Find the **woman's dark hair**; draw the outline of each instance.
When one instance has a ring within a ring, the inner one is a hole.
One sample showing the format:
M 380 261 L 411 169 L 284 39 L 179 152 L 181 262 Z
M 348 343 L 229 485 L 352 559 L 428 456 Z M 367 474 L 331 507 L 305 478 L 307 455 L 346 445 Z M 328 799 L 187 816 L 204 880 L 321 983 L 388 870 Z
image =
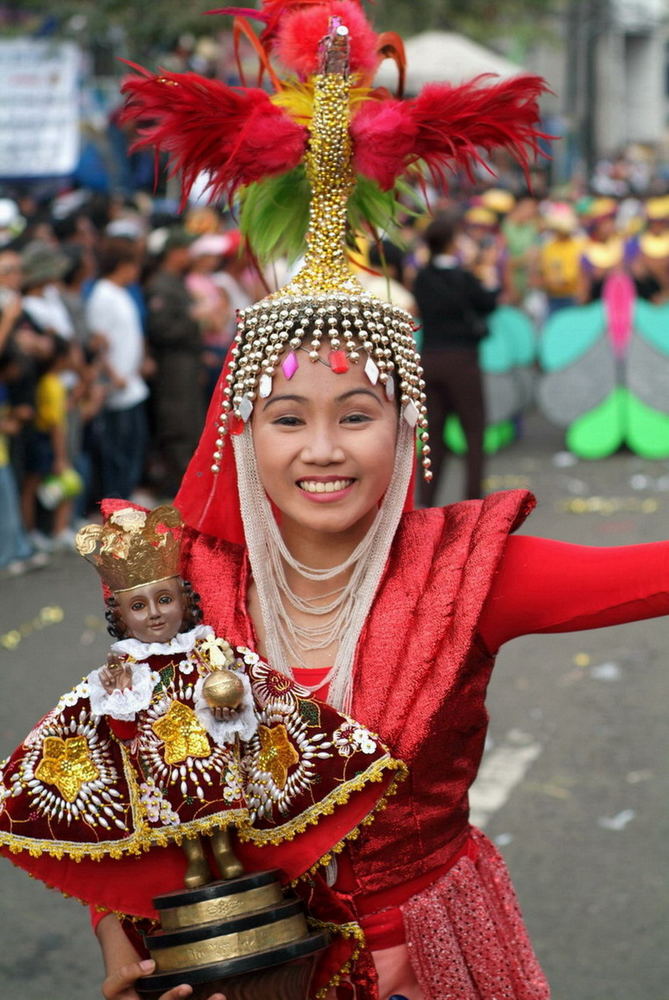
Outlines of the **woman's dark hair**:
M 441 254 L 453 243 L 457 230 L 457 220 L 454 215 L 443 214 L 438 216 L 429 224 L 424 233 L 424 240 L 428 247 L 431 257 Z
M 200 595 L 194 591 L 190 582 L 179 578 L 182 592 L 185 598 L 186 605 L 182 622 L 179 632 L 186 632 L 198 625 L 202 619 L 202 612 L 200 604 Z M 106 607 L 105 616 L 107 623 L 107 630 L 110 635 L 118 640 L 128 637 L 127 627 L 121 615 L 117 600 L 113 594 L 105 600 Z

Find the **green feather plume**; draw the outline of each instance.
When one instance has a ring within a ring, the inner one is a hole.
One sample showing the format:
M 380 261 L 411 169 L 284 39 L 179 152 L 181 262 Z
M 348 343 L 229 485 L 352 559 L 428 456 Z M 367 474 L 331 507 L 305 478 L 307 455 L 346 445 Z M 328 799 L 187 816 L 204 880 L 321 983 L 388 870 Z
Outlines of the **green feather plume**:
M 279 257 L 286 257 L 291 264 L 305 253 L 309 215 L 310 189 L 304 166 L 299 166 L 281 175 L 270 177 L 247 187 L 240 192 L 240 230 L 251 246 L 258 260 L 263 264 Z M 349 243 L 355 246 L 355 234 L 362 232 L 382 233 L 393 242 L 402 245 L 397 218 L 400 211 L 407 213 L 407 200 L 416 200 L 412 189 L 400 180 L 391 191 L 384 191 L 371 179 L 358 174 L 355 186 L 348 203 Z
M 268 178 L 247 187 L 240 194 L 240 230 L 247 239 L 259 261 L 265 263 L 275 258 L 284 256 L 292 263 L 304 253 L 309 214 L 310 189 L 306 176 L 304 166 L 300 165 L 286 173 Z

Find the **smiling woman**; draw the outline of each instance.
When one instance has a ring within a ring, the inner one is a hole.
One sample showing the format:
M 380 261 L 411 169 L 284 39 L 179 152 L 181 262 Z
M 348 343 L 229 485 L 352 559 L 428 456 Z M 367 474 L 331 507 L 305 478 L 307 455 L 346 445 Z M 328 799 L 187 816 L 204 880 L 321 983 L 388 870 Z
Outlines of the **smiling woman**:
M 185 520 L 180 570 L 201 595 L 204 618 L 216 634 L 228 636 L 254 677 L 265 718 L 249 786 L 260 802 L 255 826 L 281 820 L 287 790 L 300 789 L 305 768 L 315 776 L 305 795 L 320 800 L 332 759 L 358 781 L 381 738 L 409 773 L 372 824 L 336 838 L 329 827 L 314 830 L 317 863 L 307 863 L 308 831 L 291 856 L 306 877 L 300 888 L 314 918 L 332 934 L 311 993 L 317 998 L 443 1000 L 547 1000 L 551 992 L 531 947 L 505 865 L 493 844 L 469 823 L 468 793 L 481 761 L 487 729 L 486 691 L 499 644 L 525 632 L 588 628 L 669 612 L 669 544 L 593 550 L 511 536 L 535 505 L 527 491 L 506 492 L 441 509 L 412 510 L 416 438 L 420 438 L 422 472 L 431 475 L 424 385 L 411 316 L 366 294 L 348 270 L 345 246 L 347 219 L 373 187 L 377 207 L 397 177 L 423 158 L 438 179 L 448 163 L 471 169 L 485 151 L 503 145 L 527 163 L 526 147 L 536 150 L 539 82 L 534 76 L 487 86 L 480 81 L 457 88 L 435 86 L 408 102 L 371 89 L 376 50 L 402 58 L 399 38 L 373 35 L 356 3 L 332 0 L 301 5 L 267 3 L 259 14 L 267 26 L 257 44 L 268 70 L 274 49 L 305 81 L 277 85 L 277 93 L 219 85 L 188 74 L 147 74 L 129 84 L 129 114 L 145 126 L 142 137 L 170 154 L 187 190 L 200 169 L 209 169 L 215 194 L 244 184 L 244 210 L 259 219 L 262 204 L 273 206 L 272 231 L 282 230 L 276 176 L 290 169 L 283 191 L 311 189 L 305 264 L 287 287 L 241 313 L 230 357 L 213 396 L 205 429 L 175 501 Z M 128 982 L 118 983 L 120 925 L 106 917 L 114 943 L 100 933 L 113 971 L 104 993 L 108 1000 L 136 1000 Z M 159 726 L 187 774 L 194 755 L 183 733 L 162 718 Z M 230 768 L 221 767 L 212 785 L 236 795 Z M 308 38 L 308 60 L 294 67 L 290 52 Z M 145 893 L 154 870 L 148 864 L 136 879 Z M 272 804 L 263 799 L 271 780 L 280 787 Z M 321 727 L 325 718 L 338 720 L 326 742 Z M 151 617 L 149 596 L 133 613 Z M 182 771 L 173 767 L 174 795 L 178 794 Z M 185 663 L 184 695 L 192 698 Z M 292 49 L 281 34 L 289 25 Z M 165 683 L 175 682 L 165 663 Z

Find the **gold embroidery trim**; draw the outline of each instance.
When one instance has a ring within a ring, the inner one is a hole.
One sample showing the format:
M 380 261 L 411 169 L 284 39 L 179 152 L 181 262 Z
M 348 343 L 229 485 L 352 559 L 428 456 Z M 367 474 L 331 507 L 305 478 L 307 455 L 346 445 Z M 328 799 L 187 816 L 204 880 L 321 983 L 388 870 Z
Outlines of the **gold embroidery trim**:
M 26 850 L 32 858 L 45 854 L 60 859 L 66 856 L 78 861 L 88 858 L 92 860 L 101 860 L 106 857 L 117 859 L 129 854 L 138 855 L 156 846 L 166 846 L 171 843 L 181 844 L 183 838 L 235 825 L 241 841 L 251 841 L 258 845 L 270 844 L 277 845 L 294 837 L 319 821 L 320 816 L 332 814 L 337 806 L 347 804 L 353 792 L 360 790 L 370 782 L 382 781 L 385 770 L 397 771 L 384 795 L 352 831 L 310 868 L 310 872 L 327 863 L 332 856 L 342 850 L 346 842 L 358 836 L 361 827 L 369 824 L 409 772 L 404 762 L 386 756 L 376 761 L 364 772 L 333 791 L 321 802 L 310 807 L 294 819 L 275 830 L 257 831 L 251 827 L 249 814 L 246 809 L 231 810 L 208 817 L 183 823 L 176 827 L 148 828 L 136 783 L 123 749 L 127 780 L 131 795 L 131 806 L 136 832 L 120 840 L 97 843 L 74 844 L 66 841 L 37 840 L 6 832 L 0 832 L 0 845 L 8 847 L 13 855 Z
M 351 956 L 329 980 L 315 995 L 314 1000 L 322 1000 L 328 995 L 329 991 L 340 984 L 345 976 L 353 970 L 362 950 L 367 946 L 364 932 L 359 924 L 355 922 L 351 922 L 344 924 L 338 924 L 320 921 L 310 916 L 308 920 L 310 926 L 347 938 L 353 938 L 356 942 Z
M 252 827 L 238 830 L 241 841 L 252 841 L 255 845 L 278 844 L 288 840 L 305 831 L 309 825 L 315 825 L 323 815 L 332 815 L 336 807 L 347 803 L 353 792 L 360 790 L 370 783 L 383 781 L 385 771 L 397 771 L 383 797 L 373 805 L 368 814 L 359 822 L 359 826 L 370 824 L 377 812 L 387 804 L 387 798 L 396 793 L 398 783 L 408 776 L 408 768 L 403 762 L 385 755 L 372 763 L 365 771 L 333 790 L 321 801 L 313 805 L 286 823 L 272 830 L 257 830 Z M 343 847 L 343 842 L 330 850 L 337 854 Z M 348 834 L 345 840 L 357 835 L 355 830 Z M 322 860 L 312 867 L 314 869 L 327 862 Z

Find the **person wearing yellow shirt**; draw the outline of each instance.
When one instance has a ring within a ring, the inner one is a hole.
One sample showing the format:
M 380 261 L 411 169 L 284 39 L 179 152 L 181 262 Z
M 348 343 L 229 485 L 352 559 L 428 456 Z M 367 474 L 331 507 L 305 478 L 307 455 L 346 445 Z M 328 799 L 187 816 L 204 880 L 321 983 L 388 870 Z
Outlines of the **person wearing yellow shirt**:
M 580 263 L 584 245 L 584 238 L 577 233 L 577 223 L 576 216 L 571 206 L 565 203 L 554 203 L 549 208 L 544 219 L 544 225 L 549 235 L 547 240 L 540 249 L 538 264 L 538 283 L 547 296 L 548 316 L 560 309 L 576 303 L 579 286 Z

